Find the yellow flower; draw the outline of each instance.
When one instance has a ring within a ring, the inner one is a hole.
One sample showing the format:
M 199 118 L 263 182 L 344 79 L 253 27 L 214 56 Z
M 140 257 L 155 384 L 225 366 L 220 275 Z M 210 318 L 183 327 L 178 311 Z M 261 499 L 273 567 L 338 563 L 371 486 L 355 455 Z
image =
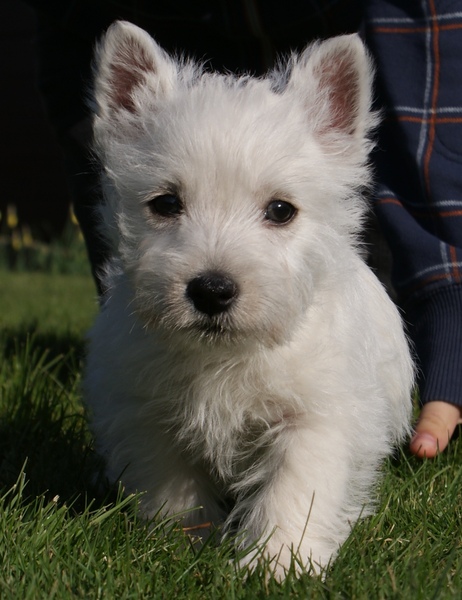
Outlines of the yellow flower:
M 73 209 L 73 207 L 74 206 L 70 205 L 69 213 L 70 217 L 70 219 L 73 225 L 79 226 L 79 223 Z
M 11 204 L 7 206 L 7 224 L 8 228 L 12 229 L 16 228 L 18 224 L 18 220 L 17 213 L 15 205 Z

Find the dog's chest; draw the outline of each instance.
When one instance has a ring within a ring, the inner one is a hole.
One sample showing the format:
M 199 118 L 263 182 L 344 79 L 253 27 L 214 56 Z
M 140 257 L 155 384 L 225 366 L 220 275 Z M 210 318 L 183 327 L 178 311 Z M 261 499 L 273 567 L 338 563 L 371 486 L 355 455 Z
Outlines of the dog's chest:
M 289 428 L 293 428 L 296 421 L 300 416 L 300 408 L 290 391 L 284 388 L 285 395 L 277 387 L 277 383 L 267 375 L 260 365 L 257 371 L 250 365 L 244 363 L 231 366 L 211 367 L 196 371 L 186 386 L 183 382 L 183 392 L 177 402 L 173 417 L 175 424 L 173 428 L 176 443 L 187 461 L 205 463 L 222 480 L 233 480 L 249 466 L 262 458 L 269 448 L 277 444 L 280 436 Z

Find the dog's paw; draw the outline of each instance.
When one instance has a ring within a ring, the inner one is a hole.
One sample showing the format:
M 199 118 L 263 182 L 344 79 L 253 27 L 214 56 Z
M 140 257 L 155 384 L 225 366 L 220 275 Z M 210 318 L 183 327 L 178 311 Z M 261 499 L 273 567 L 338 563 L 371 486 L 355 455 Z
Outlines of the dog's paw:
M 236 565 L 241 575 L 247 576 L 257 570 L 263 570 L 266 579 L 273 578 L 281 582 L 288 576 L 299 577 L 303 575 L 318 576 L 322 575 L 330 563 L 333 553 L 326 548 L 321 554 L 325 557 L 317 561 L 313 559 L 313 551 L 303 554 L 300 548 L 272 542 L 270 539 L 265 543 L 247 548 L 241 556 L 236 559 Z

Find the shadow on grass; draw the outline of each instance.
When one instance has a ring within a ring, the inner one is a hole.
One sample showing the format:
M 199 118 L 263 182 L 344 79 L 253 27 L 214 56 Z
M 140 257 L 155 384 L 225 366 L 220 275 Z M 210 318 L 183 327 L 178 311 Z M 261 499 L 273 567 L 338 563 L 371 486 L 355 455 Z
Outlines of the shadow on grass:
M 78 333 L 73 331 L 67 331 L 59 334 L 51 331 L 44 331 L 40 330 L 38 321 L 32 320 L 14 328 L 7 327 L 0 330 L 0 337 L 1 351 L 6 359 L 11 358 L 25 347 L 30 346 L 46 352 L 51 359 L 64 357 L 79 361 L 83 361 L 85 353 L 85 344 L 84 337 Z M 64 371 L 70 366 L 73 370 L 74 365 L 67 360 L 61 375 L 65 374 Z
M 30 326 L 0 331 L 0 350 L 3 356 L 0 371 L 0 490 L 6 491 L 15 484 L 23 467 L 27 483 L 25 490 L 26 496 L 33 497 L 43 495 L 50 500 L 59 496 L 59 502 L 70 504 L 77 510 L 83 510 L 89 501 L 102 501 L 100 487 L 95 483 L 102 466 L 93 451 L 91 435 L 88 430 L 84 407 L 81 402 L 80 381 L 84 351 L 84 343 L 81 336 L 72 333 L 56 334 L 31 331 Z

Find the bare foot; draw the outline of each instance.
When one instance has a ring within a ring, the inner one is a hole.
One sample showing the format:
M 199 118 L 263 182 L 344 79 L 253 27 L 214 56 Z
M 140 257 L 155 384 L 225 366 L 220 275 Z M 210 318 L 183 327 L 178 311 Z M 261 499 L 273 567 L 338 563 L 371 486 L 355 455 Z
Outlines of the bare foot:
M 420 416 L 415 428 L 415 433 L 410 444 L 410 449 L 412 453 L 421 458 L 432 458 L 439 452 L 443 451 L 447 446 L 452 436 L 457 425 L 462 423 L 462 408 L 445 402 L 437 401 L 432 401 L 423 406 Z

